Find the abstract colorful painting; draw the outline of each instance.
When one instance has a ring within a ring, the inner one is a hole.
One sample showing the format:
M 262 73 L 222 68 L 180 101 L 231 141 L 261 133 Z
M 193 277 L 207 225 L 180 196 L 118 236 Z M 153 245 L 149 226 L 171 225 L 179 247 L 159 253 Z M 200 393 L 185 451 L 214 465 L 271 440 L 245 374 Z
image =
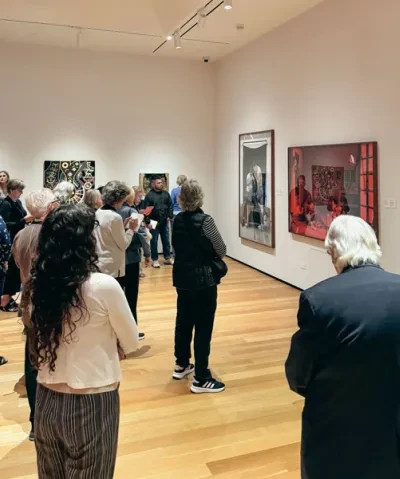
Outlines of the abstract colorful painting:
M 144 192 L 145 196 L 152 188 L 151 184 L 153 180 L 158 179 L 162 179 L 163 181 L 164 190 L 168 191 L 169 193 L 169 173 L 140 173 L 139 178 L 139 184 L 142 188 Z
M 298 147 L 292 147 L 288 149 L 289 219 L 289 231 L 294 234 L 324 240 L 331 223 L 337 216 L 348 214 L 360 217 L 373 227 L 378 236 L 379 231 L 378 204 L 378 147 L 376 142 L 365 142 L 346 144 Z
M 74 201 L 78 202 L 83 198 L 85 191 L 86 191 L 95 187 L 95 161 L 44 161 L 44 187 L 47 188 L 54 189 L 57 184 L 63 181 L 68 181 L 74 184 L 76 191 L 74 198 Z

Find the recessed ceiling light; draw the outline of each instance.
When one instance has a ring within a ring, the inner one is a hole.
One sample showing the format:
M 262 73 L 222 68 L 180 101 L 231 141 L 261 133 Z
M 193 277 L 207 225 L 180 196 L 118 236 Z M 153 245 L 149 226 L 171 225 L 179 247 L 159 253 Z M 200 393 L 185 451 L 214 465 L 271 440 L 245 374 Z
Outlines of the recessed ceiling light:
M 224 0 L 224 9 L 229 10 L 231 10 L 233 8 L 232 1 L 233 0 Z

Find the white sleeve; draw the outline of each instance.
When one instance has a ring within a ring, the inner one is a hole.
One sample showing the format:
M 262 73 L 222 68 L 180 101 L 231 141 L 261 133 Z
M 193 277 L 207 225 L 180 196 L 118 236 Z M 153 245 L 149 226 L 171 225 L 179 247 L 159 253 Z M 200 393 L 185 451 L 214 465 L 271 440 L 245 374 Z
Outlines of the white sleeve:
M 104 275 L 99 292 L 101 296 L 101 299 L 107 311 L 108 311 L 110 323 L 125 354 L 133 353 L 137 349 L 139 341 L 138 337 L 139 333 L 135 320 L 132 314 L 122 288 L 116 280 L 110 276 Z
M 111 226 L 111 233 L 114 240 L 117 246 L 121 251 L 125 251 L 131 243 L 133 236 L 133 231 L 129 229 L 125 231 L 122 219 L 119 215 L 114 217 Z

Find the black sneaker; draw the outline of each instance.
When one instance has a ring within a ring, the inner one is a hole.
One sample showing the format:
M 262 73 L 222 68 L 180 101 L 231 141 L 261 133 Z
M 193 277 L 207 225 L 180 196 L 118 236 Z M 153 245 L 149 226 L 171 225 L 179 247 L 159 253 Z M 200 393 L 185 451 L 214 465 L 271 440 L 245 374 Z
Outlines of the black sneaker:
M 172 377 L 177 380 L 181 380 L 182 379 L 188 375 L 192 374 L 194 371 L 194 366 L 193 364 L 189 364 L 188 366 L 184 368 L 178 365 L 176 365 Z
M 196 394 L 207 393 L 217 393 L 221 392 L 225 390 L 225 384 L 213 378 L 201 382 L 194 380 L 190 388 L 192 393 L 198 393 Z
M 33 441 L 31 442 L 35 441 L 35 438 L 33 428 L 30 432 L 29 437 L 29 441 Z
M 145 333 L 139 332 L 138 339 L 139 337 L 139 341 L 146 339 L 145 338 Z

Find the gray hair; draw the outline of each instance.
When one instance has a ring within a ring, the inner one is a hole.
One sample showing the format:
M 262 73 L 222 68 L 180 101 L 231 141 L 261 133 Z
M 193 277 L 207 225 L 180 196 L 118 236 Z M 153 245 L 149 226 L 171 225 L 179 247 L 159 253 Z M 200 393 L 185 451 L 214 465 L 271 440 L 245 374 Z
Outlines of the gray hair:
M 16 179 L 10 179 L 7 185 L 7 190 L 9 194 L 12 190 L 16 190 L 23 191 L 25 188 L 25 184 L 22 180 Z
M 180 175 L 178 176 L 176 181 L 178 186 L 181 186 L 186 180 L 187 182 L 187 176 L 185 175 Z
M 183 211 L 194 211 L 203 206 L 204 194 L 202 188 L 196 180 L 187 180 L 181 187 L 180 196 L 179 194 L 178 201 Z
M 96 209 L 97 199 L 102 196 L 99 190 L 91 189 L 86 191 L 85 192 L 83 200 L 84 203 L 91 208 Z
M 103 201 L 105 205 L 113 206 L 114 204 L 125 200 L 128 195 L 130 194 L 131 190 L 126 184 L 120 181 L 109 181 L 103 188 L 102 193 Z
M 57 200 L 55 194 L 50 190 L 52 189 L 45 188 L 29 193 L 25 200 L 26 207 L 29 212 L 34 218 L 39 219 L 45 217 L 49 210 L 49 206 Z
M 325 241 L 325 247 L 328 253 L 331 257 L 336 270 L 340 273 L 347 267 L 354 267 L 367 264 L 379 265 L 382 254 L 375 232 L 370 225 L 361 218 L 349 215 L 341 215 L 332 222 Z
M 59 200 L 60 204 L 65 204 L 70 202 L 75 194 L 75 187 L 71 182 L 67 181 L 63 181 L 59 183 L 58 183 L 54 189 L 53 188 L 53 192 L 57 199 Z

